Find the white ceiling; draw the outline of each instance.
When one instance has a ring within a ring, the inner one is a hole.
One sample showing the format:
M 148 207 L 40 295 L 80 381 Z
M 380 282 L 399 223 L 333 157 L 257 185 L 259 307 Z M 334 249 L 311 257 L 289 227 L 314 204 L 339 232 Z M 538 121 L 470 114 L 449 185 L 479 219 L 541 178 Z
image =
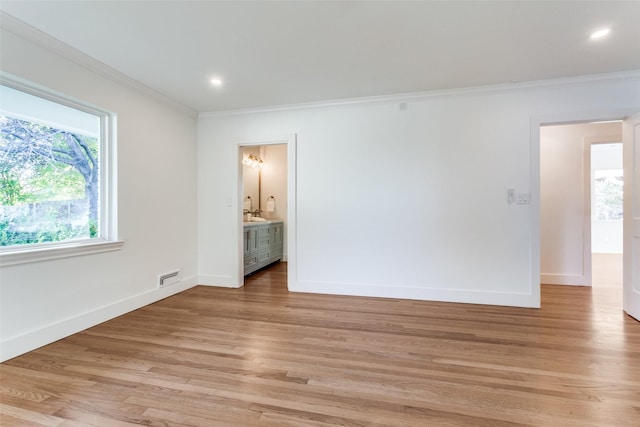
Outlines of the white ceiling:
M 410 92 L 446 89 L 634 70 L 640 69 L 640 1 L 236 1 L 111 1 L 69 0 L 27 1 L 1 0 L 0 8 L 5 12 L 102 62 L 181 104 L 199 112 L 237 109 Z M 589 40 L 589 33 L 603 26 L 611 27 L 610 37 L 596 42 Z M 225 80 L 220 89 L 212 88 L 208 80 L 215 75 Z

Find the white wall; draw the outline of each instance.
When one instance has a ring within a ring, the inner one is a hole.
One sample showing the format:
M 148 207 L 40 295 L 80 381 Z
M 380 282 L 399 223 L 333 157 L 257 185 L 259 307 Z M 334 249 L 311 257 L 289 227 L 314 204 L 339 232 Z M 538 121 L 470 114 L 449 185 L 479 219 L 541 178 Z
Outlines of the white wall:
M 532 123 L 535 118 L 565 116 L 569 113 L 613 109 L 640 109 L 640 77 L 626 78 L 470 91 L 439 95 L 374 99 L 368 102 L 229 114 L 200 114 L 198 160 L 211 167 L 199 169 L 199 272 L 207 285 L 239 286 L 236 222 L 237 155 L 233 140 L 246 135 L 297 133 L 297 276 L 288 278 L 291 290 L 527 306 L 538 306 L 539 296 L 535 244 L 537 237 L 530 235 L 539 217 L 533 205 L 507 205 L 506 188 L 515 188 L 519 192 L 533 191 L 538 185 L 531 185 L 532 143 Z M 225 205 L 227 198 L 234 198 L 232 208 Z M 400 108 L 400 102 L 407 102 L 407 110 Z
M 621 141 L 621 123 L 604 123 L 602 124 L 583 124 L 548 126 L 542 127 L 540 131 L 540 171 L 541 271 L 541 282 L 547 284 L 591 285 L 591 235 L 590 196 L 591 190 L 590 147 L 592 142 L 611 139 Z
M 149 303 L 194 285 L 197 277 L 196 182 L 196 116 L 125 85 L 84 68 L 41 46 L 28 41 L 30 32 L 22 27 L 20 37 L 3 27 L 1 37 L 2 71 L 117 113 L 117 165 L 119 236 L 125 243 L 121 251 L 2 267 L 0 271 L 1 356 L 4 360 Z M 161 290 L 156 288 L 157 275 L 175 268 L 182 269 L 182 281 Z M 42 36 L 33 35 L 58 52 L 64 52 L 65 48 Z
M 287 148 L 286 144 L 279 144 L 275 145 L 266 145 L 262 147 L 262 155 L 265 163 L 262 169 L 262 197 L 261 204 L 265 218 L 282 219 L 286 219 L 287 215 Z M 270 196 L 275 197 L 275 208 L 274 212 L 267 212 L 267 201 Z

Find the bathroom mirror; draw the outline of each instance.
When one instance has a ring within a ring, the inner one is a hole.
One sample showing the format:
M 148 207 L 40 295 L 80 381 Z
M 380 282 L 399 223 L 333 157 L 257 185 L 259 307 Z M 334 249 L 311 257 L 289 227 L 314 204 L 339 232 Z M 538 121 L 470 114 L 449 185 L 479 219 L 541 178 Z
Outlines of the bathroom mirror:
M 244 203 L 249 196 L 251 203 L 251 207 L 250 209 L 252 212 L 260 208 L 260 169 L 243 164 L 243 210 L 246 206 Z M 243 160 L 247 158 L 252 154 L 258 157 L 260 156 L 260 146 L 256 146 L 252 147 L 243 147 Z
M 249 210 L 253 212 L 259 209 L 262 211 L 260 216 L 266 219 L 285 219 L 287 214 L 287 146 L 283 144 L 270 144 L 266 145 L 242 147 L 243 167 L 242 179 L 243 183 L 243 202 L 250 197 L 251 204 Z M 251 156 L 262 160 L 261 168 L 249 166 L 243 162 Z

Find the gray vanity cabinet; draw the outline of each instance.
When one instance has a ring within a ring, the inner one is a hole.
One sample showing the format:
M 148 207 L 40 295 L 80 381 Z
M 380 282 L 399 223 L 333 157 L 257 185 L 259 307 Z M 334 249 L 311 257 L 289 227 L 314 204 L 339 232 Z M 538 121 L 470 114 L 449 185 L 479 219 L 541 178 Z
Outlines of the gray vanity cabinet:
M 282 258 L 283 248 L 283 222 L 270 222 L 266 224 L 257 223 L 244 225 L 244 275 L 249 274 L 261 268 Z

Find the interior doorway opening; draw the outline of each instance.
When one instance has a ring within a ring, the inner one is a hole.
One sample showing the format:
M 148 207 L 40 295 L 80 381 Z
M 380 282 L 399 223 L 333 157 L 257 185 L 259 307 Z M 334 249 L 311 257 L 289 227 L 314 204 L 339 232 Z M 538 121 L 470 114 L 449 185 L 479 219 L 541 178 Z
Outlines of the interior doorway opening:
M 540 296 L 541 285 L 547 283 L 545 279 L 543 258 L 549 256 L 544 245 L 545 236 L 543 212 L 543 191 L 544 157 L 543 148 L 544 130 L 555 125 L 575 123 L 601 123 L 605 120 L 616 123 L 621 123 L 622 134 L 624 182 L 623 192 L 624 196 L 623 247 L 623 269 L 622 308 L 624 312 L 635 319 L 640 321 L 640 283 L 638 279 L 640 271 L 638 267 L 640 258 L 640 182 L 638 150 L 640 146 L 640 112 L 632 110 L 623 111 L 617 110 L 586 113 L 576 113 L 532 119 L 531 125 L 532 151 L 532 208 L 539 213 L 538 220 L 532 223 L 532 249 L 531 256 L 533 268 L 532 287 L 534 294 Z M 607 138 L 604 142 L 620 140 L 619 138 Z M 590 243 L 590 239 L 584 239 Z M 591 254 L 589 249 L 589 260 Z
M 618 306 L 622 306 L 622 220 L 623 216 L 622 199 L 622 121 L 603 122 L 571 123 L 540 125 L 540 284 L 591 286 L 617 286 L 615 298 Z
M 239 286 L 243 286 L 247 275 L 261 272 L 268 267 L 276 267 L 279 276 L 286 275 L 278 280 L 288 284 L 295 283 L 296 259 L 295 255 L 296 217 L 296 134 L 288 134 L 279 136 L 242 139 L 238 140 L 238 228 L 238 272 Z
M 276 265 L 287 260 L 286 236 L 287 200 L 287 144 L 276 144 L 254 145 L 241 147 L 242 159 L 242 188 L 243 256 L 243 275 L 245 282 L 248 276 L 270 269 L 284 270 Z

